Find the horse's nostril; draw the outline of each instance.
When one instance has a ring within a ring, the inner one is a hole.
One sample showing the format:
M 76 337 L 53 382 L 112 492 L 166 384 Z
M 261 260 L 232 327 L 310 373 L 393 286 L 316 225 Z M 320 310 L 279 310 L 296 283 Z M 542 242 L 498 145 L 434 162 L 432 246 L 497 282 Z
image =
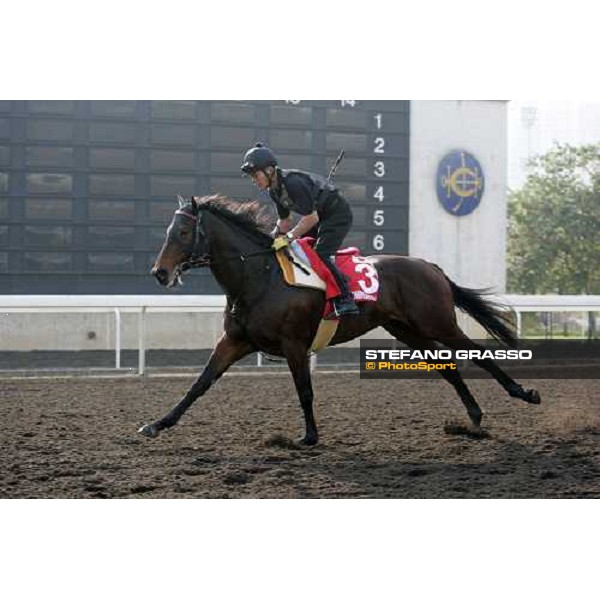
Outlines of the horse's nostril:
M 158 281 L 160 283 L 165 286 L 168 281 L 168 273 L 166 269 L 161 267 L 162 268 L 154 268 L 151 272 Z

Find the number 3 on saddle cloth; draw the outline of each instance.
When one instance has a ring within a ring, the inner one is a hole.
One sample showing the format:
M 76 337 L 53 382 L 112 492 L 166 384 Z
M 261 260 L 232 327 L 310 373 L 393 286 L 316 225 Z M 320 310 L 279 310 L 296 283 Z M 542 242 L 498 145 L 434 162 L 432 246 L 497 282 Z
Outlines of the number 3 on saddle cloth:
M 276 256 L 286 283 L 292 286 L 307 287 L 324 290 L 326 299 L 323 316 L 332 315 L 332 299 L 340 295 L 339 287 L 330 271 L 322 262 L 317 253 L 313 249 L 315 238 L 303 238 L 294 241 L 288 246 L 277 252 Z M 347 279 L 349 288 L 356 303 L 374 302 L 378 299 L 379 287 L 378 273 L 370 261 L 360 255 L 360 250 L 354 246 L 340 250 L 336 254 L 335 261 L 338 268 Z M 335 333 L 340 318 L 322 319 L 319 329 L 311 347 L 311 351 L 315 352 L 326 347 Z

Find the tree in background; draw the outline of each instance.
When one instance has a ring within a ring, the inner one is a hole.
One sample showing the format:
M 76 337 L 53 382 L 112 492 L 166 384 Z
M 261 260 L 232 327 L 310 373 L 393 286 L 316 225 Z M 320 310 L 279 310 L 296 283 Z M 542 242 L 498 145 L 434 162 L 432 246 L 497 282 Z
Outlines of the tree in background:
M 546 154 L 534 158 L 530 163 L 530 172 L 524 185 L 520 190 L 509 192 L 507 254 L 508 271 L 507 276 L 508 290 L 513 293 L 546 294 L 600 294 L 600 144 L 575 147 L 567 144 L 557 144 Z M 596 331 L 592 312 L 589 333 Z

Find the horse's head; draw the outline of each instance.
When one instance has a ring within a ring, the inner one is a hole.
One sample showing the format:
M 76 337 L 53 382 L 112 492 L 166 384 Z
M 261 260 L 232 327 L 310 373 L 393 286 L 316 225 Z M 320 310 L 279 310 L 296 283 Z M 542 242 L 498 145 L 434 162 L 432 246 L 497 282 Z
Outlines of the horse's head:
M 151 273 L 162 286 L 172 287 L 181 282 L 180 277 L 181 273 L 192 266 L 201 266 L 207 255 L 207 243 L 202 229 L 200 212 L 197 204 L 193 198 L 188 202 L 179 196 L 179 207 L 176 211 L 166 233 L 166 239 L 154 263 Z

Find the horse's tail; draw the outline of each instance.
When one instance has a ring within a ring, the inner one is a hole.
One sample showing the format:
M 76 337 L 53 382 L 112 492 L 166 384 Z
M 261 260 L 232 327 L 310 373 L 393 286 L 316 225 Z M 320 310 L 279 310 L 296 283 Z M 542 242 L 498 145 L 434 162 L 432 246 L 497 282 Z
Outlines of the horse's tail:
M 484 296 L 490 293 L 489 289 L 478 290 L 459 286 L 446 277 L 452 289 L 455 305 L 475 319 L 486 331 L 496 339 L 505 343 L 512 348 L 518 346 L 518 341 L 513 323 L 511 322 L 508 310 L 502 310 L 503 305 L 484 298 Z

